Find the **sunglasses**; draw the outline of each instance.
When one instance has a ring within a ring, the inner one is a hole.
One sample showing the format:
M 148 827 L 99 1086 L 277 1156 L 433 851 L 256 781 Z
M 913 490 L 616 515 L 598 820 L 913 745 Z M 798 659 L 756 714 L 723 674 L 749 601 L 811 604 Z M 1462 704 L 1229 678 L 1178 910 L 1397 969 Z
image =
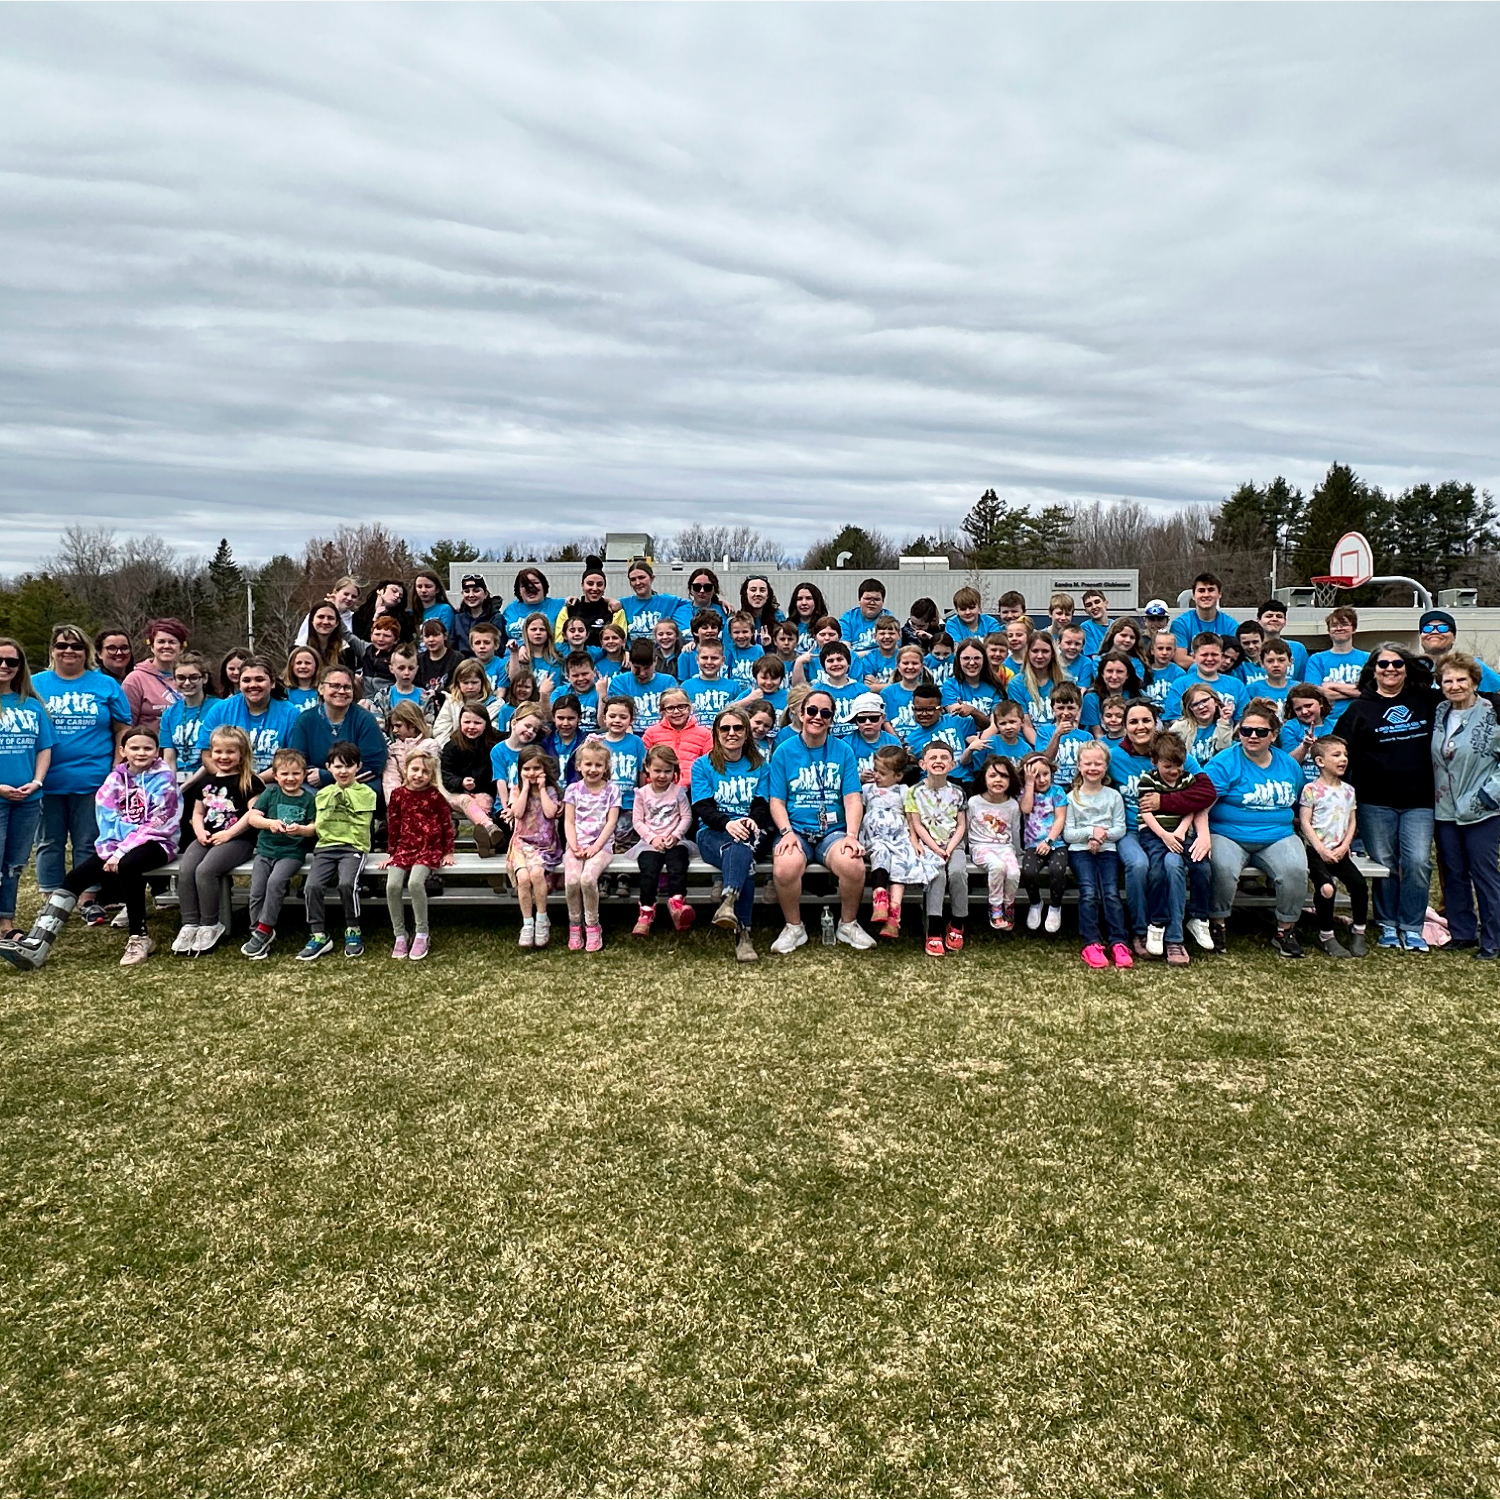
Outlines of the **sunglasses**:
M 1451 633 L 1451 628 L 1445 623 L 1432 623 L 1422 627 L 1422 634 L 1431 634 L 1446 635 Z
M 824 720 L 832 720 L 835 715 L 835 710 L 818 707 L 805 707 L 802 711 L 803 719 Z
M 691 590 L 695 592 L 712 592 L 714 585 L 704 582 L 695 582 L 690 585 Z
M 1380 660 L 1375 663 L 1376 670 L 1403 670 L 1406 665 L 1405 660 L 1399 659 L 1390 659 Z
M 855 722 L 858 724 L 879 724 L 882 720 L 883 716 L 879 714 L 864 713 L 866 714 L 855 714 Z
M 0 656 L 0 666 L 4 666 L 18 670 L 21 665 L 21 661 L 19 657 L 9 656 Z
M 1239 732 L 1242 737 L 1257 738 L 1268 738 L 1272 732 L 1269 727 L 1241 726 Z
M 81 652 L 85 650 L 84 642 L 65 640 L 58 640 L 53 642 L 52 649 L 59 651 L 74 651 Z
M 745 727 L 741 724 L 736 723 L 732 724 L 727 723 L 721 725 L 719 731 L 721 735 L 736 734 L 741 734 L 745 733 Z

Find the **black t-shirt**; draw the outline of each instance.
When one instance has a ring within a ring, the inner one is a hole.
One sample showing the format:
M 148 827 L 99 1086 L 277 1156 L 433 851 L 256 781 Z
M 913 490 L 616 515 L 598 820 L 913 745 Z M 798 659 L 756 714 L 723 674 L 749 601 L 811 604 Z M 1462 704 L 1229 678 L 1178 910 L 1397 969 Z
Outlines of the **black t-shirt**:
M 1346 740 L 1349 750 L 1348 779 L 1362 804 L 1405 810 L 1432 807 L 1436 801 L 1431 754 L 1431 739 L 1435 715 L 1441 696 L 1435 689 L 1410 686 L 1391 699 L 1370 691 L 1349 703 L 1333 732 Z
M 192 818 L 195 807 L 201 802 L 203 806 L 203 824 L 210 834 L 223 831 L 243 816 L 250 804 L 265 788 L 259 777 L 252 777 L 250 792 L 241 791 L 238 773 L 222 778 L 210 772 L 201 772 L 182 787 L 183 816 L 182 823 L 185 837 L 192 838 Z M 247 830 L 247 836 L 254 836 Z

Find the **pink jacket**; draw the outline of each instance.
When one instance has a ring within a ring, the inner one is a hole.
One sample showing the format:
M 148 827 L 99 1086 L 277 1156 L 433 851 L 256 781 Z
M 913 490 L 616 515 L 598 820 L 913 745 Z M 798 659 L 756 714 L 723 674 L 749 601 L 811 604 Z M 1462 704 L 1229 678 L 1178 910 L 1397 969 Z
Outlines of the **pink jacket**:
M 642 840 L 647 841 L 664 833 L 670 833 L 680 840 L 685 836 L 692 821 L 692 809 L 688 792 L 679 784 L 674 784 L 666 794 L 657 793 L 648 783 L 636 789 L 632 812 L 632 825 Z
M 152 660 L 148 659 L 131 670 L 123 681 L 122 688 L 131 708 L 133 722 L 158 728 L 164 710 L 180 698 L 172 679 L 161 676 L 154 667 Z
M 712 731 L 700 724 L 691 713 L 681 731 L 674 731 L 665 719 L 645 730 L 642 738 L 647 751 L 659 744 L 667 744 L 675 751 L 679 762 L 678 784 L 691 786 L 691 771 L 694 760 L 712 749 Z

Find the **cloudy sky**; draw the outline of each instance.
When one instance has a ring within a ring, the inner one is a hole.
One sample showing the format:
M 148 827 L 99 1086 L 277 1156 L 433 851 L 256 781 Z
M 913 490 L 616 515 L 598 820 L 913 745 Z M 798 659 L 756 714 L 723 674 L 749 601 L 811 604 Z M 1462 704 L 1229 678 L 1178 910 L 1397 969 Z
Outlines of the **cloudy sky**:
M 955 523 L 987 484 L 1018 501 L 1130 496 L 1165 505 L 1219 498 L 1243 477 L 1314 480 L 1336 458 L 1389 485 L 1456 476 L 1500 489 L 1496 410 L 1500 115 L 1495 106 L 1496 7 L 503 6 L 473 7 L 7 6 L 0 41 L 0 571 L 13 572 L 51 552 L 63 524 L 106 522 L 199 549 L 228 534 L 242 560 L 290 549 L 342 519 L 383 520 L 417 540 L 460 534 L 480 543 L 743 520 L 796 546 L 850 518 L 900 534 Z

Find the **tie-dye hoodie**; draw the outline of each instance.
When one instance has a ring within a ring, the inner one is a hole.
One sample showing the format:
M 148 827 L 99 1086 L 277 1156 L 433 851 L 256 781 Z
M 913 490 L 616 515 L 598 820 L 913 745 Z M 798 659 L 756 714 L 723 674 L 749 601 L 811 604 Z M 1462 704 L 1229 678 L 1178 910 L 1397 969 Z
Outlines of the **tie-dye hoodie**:
M 173 772 L 159 756 L 142 774 L 132 774 L 123 763 L 114 766 L 96 796 L 97 837 L 94 850 L 103 861 L 152 840 L 164 846 L 170 859 L 179 852 L 181 800 Z

